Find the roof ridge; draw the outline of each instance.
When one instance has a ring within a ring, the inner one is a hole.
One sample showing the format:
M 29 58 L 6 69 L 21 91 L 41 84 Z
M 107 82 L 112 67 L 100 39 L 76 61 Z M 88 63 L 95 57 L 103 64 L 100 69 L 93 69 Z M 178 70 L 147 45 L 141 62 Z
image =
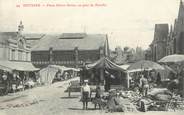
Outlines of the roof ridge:
M 95 50 L 100 48 L 98 47 L 104 46 L 104 41 L 105 43 L 106 39 L 105 33 L 103 36 L 98 34 L 93 34 L 91 35 L 87 34 L 84 38 L 85 39 L 59 39 L 60 35 L 56 35 L 54 34 L 48 35 L 48 34 L 46 35 L 41 39 L 37 45 L 34 46 L 37 46 L 33 48 L 33 51 L 40 50 L 48 50 L 49 48 L 49 47 L 53 46 L 53 49 L 58 50 L 72 50 L 77 46 L 78 48 L 83 50 L 84 49 L 88 49 L 86 50 L 92 49 L 90 50 L 95 49 Z

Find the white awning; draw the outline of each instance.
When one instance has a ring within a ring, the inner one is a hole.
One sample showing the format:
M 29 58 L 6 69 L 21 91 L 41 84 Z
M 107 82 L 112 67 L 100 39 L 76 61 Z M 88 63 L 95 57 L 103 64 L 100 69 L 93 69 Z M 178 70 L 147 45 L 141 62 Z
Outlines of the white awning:
M 64 71 L 70 71 L 68 70 L 76 71 L 80 71 L 80 69 L 76 68 L 72 68 L 63 66 L 55 65 L 49 65 L 49 67 L 56 68 L 57 68 Z
M 26 62 L 12 61 L 2 61 L 1 59 L 0 64 L 0 69 L 7 71 L 17 70 L 20 71 L 35 71 L 39 70 L 39 68 L 35 68 L 32 64 L 31 62 Z
M 123 64 L 125 65 L 120 65 L 120 67 L 126 70 L 126 72 L 130 73 L 135 72 L 140 72 L 145 70 L 148 71 L 153 70 L 151 69 L 147 69 L 149 68 L 143 69 L 139 69 L 127 70 L 129 66 L 130 68 L 130 65 L 128 64 Z
M 120 65 L 121 68 L 125 70 L 127 70 L 130 65 L 126 64 L 122 65 Z
M 127 70 L 128 73 L 137 72 L 146 71 L 144 70 L 149 71 L 153 69 L 135 69 L 133 70 Z

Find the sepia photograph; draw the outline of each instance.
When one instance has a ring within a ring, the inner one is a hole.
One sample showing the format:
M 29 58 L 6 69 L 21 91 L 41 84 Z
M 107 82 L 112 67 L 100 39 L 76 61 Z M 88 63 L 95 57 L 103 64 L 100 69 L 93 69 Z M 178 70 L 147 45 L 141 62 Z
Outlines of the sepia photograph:
M 180 115 L 184 114 L 184 0 L 0 0 L 0 115 L 137 115 Z

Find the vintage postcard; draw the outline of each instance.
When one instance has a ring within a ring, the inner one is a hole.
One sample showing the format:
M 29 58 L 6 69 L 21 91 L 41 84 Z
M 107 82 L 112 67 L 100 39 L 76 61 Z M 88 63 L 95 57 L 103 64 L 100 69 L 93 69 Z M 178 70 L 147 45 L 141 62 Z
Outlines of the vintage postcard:
M 184 113 L 184 14 L 184 1 L 180 0 L 0 0 L 0 115 L 84 115 L 105 115 L 113 114 L 118 115 L 125 114 L 129 115 L 136 114 L 153 115 L 157 114 L 164 115 L 180 115 Z

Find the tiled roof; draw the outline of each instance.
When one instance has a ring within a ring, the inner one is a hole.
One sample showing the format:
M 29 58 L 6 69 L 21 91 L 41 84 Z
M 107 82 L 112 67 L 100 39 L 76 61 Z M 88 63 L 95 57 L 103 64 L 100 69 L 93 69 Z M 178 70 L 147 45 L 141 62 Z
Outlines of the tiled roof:
M 83 38 L 88 35 L 85 33 L 64 33 L 58 37 L 60 37 L 60 39 L 74 39 Z
M 17 32 L 0 32 L 0 41 L 1 43 L 5 43 L 9 40 L 7 39 L 13 39 L 17 40 L 18 39 L 17 34 Z
M 39 34 L 35 33 L 32 33 L 28 34 L 23 34 L 23 35 L 27 41 L 28 40 L 31 39 L 32 40 L 36 39 L 40 39 L 46 34 Z
M 49 50 L 50 46 L 51 48 L 52 46 L 53 50 L 74 50 L 75 47 L 78 47 L 79 50 L 94 50 L 99 49 L 99 48 L 104 46 L 107 39 L 105 34 L 87 34 L 81 33 L 83 34 L 77 33 L 64 33 L 66 34 L 54 35 L 45 35 L 32 49 L 32 51 L 42 51 Z M 76 34 L 76 38 L 75 36 Z
M 24 38 L 26 39 L 27 43 L 29 43 L 31 46 L 32 48 L 36 43 L 37 45 L 37 42 L 45 36 L 45 34 L 31 33 L 26 33 L 28 34 L 23 34 Z

